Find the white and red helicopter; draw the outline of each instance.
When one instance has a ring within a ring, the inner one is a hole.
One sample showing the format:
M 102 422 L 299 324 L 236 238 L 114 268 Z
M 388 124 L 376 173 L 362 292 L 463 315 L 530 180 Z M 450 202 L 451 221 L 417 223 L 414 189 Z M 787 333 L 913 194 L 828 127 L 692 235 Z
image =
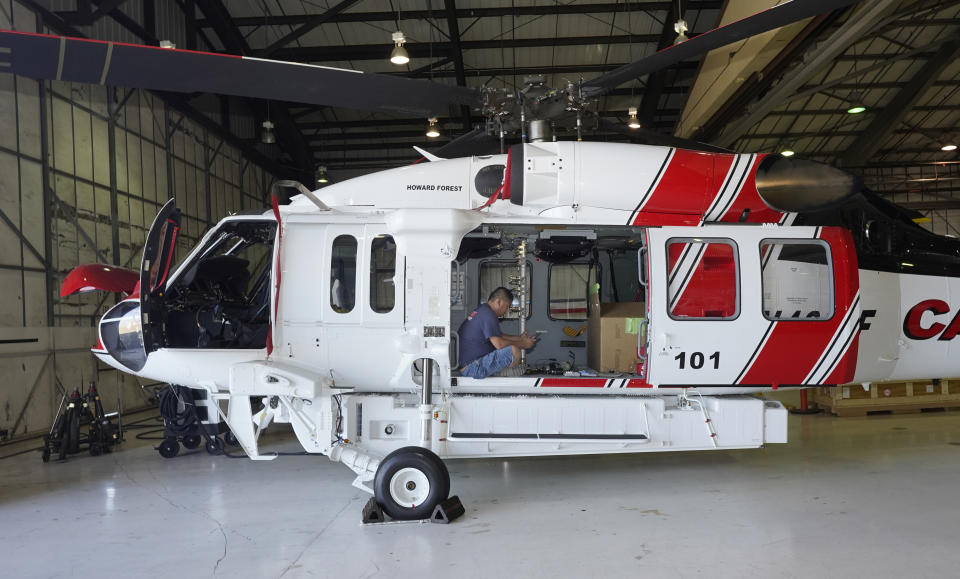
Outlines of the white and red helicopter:
M 960 319 L 952 310 L 960 242 L 923 231 L 906 212 L 864 190 L 851 175 L 824 165 L 775 155 L 717 153 L 662 146 L 540 140 L 513 145 L 507 153 L 451 159 L 425 154 L 430 162 L 370 174 L 300 195 L 265 212 L 228 216 L 212 228 L 180 264 L 172 263 L 180 215 L 172 200 L 162 208 L 147 237 L 139 273 L 101 265 L 80 266 L 64 280 L 62 294 L 98 289 L 130 293 L 100 320 L 96 357 L 126 373 L 205 391 L 250 458 L 262 460 L 257 437 L 270 422 L 289 422 L 304 449 L 341 462 L 358 474 L 354 484 L 372 493 L 392 518 L 425 518 L 449 495 L 450 479 L 442 459 L 453 458 L 750 448 L 786 440 L 786 410 L 780 403 L 749 396 L 776 388 L 947 376 L 954 372 Z M 449 103 L 480 105 L 502 127 L 519 117 L 490 92 L 304 65 L 4 31 L 0 36 L 12 72 L 33 77 L 166 89 L 276 97 L 281 86 L 288 100 L 383 110 L 431 110 Z M 469 312 L 509 277 L 519 293 L 516 315 L 504 322 L 504 331 L 545 330 L 520 376 L 476 380 L 458 376 L 456 329 Z M 641 74 L 730 42 L 850 2 L 794 1 L 692 39 L 583 84 L 536 99 L 540 115 L 553 108 L 578 115 L 586 99 Z M 638 322 L 632 371 L 588 367 L 582 327 L 592 282 L 600 283 L 599 301 L 630 302 Z M 362 87 L 367 102 L 345 99 L 351 87 Z M 322 82 L 348 83 L 345 90 L 323 91 Z

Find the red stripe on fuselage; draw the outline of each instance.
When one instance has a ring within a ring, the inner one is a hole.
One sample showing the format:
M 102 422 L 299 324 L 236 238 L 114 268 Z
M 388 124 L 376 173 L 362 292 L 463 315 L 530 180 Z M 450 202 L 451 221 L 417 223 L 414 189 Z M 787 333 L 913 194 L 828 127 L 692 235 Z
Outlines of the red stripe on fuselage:
M 733 202 L 724 212 L 719 221 L 738 222 L 745 209 L 749 209 L 746 221 L 755 223 L 764 222 L 778 223 L 783 214 L 768 207 L 761 199 L 756 189 L 755 172 L 764 155 L 757 155 L 742 183 L 727 183 L 728 173 L 734 169 L 737 155 L 699 152 L 677 149 L 651 196 L 633 219 L 632 225 L 674 226 L 699 225 L 715 202 L 729 204 L 729 197 L 718 201 L 721 195 L 732 187 L 737 189 Z
M 634 219 L 632 225 L 696 225 L 711 202 L 710 190 L 713 182 L 714 162 L 714 154 L 678 149 L 674 155 L 650 198 Z
M 769 208 L 761 199 L 757 190 L 755 178 L 757 168 L 767 154 L 759 154 L 756 158 L 754 163 L 736 194 L 734 201 L 721 217 L 719 221 L 730 222 L 738 222 L 745 209 L 750 209 L 744 222 L 757 223 L 777 223 L 784 213 Z
M 607 384 L 607 379 L 591 378 L 545 378 L 540 382 L 540 387 L 603 387 Z
M 837 305 L 831 319 L 823 321 L 803 321 L 779 320 L 766 343 L 738 384 L 802 384 L 831 344 L 837 331 L 854 301 L 859 289 L 859 283 L 855 250 L 850 232 L 839 228 L 823 228 L 819 237 L 831 244 L 834 267 L 835 301 Z M 832 384 L 849 382 L 853 377 L 856 366 L 856 346 L 850 345 L 822 383 Z M 828 359 L 823 362 L 829 365 L 822 370 L 826 372 L 835 359 Z M 849 342 L 856 344 L 856 337 Z M 839 336 L 840 341 L 847 336 Z

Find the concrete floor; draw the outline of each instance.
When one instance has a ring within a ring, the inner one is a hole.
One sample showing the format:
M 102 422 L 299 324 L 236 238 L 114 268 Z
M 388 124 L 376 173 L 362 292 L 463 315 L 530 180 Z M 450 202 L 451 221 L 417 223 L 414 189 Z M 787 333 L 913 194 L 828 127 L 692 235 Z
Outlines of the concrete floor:
M 350 486 L 352 473 L 322 457 L 287 456 L 270 463 L 210 456 L 201 450 L 163 460 L 147 442 L 129 440 L 118 452 L 96 458 L 81 454 L 61 463 L 43 464 L 37 452 L 0 460 L 0 540 L 4 577 L 340 577 L 595 577 L 956 577 L 960 524 L 960 412 L 932 414 L 839 419 L 826 416 L 791 417 L 791 443 L 761 450 L 449 462 L 453 490 L 466 503 L 467 515 L 449 526 L 411 523 L 361 527 L 360 510 L 368 496 Z M 290 438 L 275 435 L 274 449 L 297 450 Z M 6 446 L 0 456 L 17 450 Z

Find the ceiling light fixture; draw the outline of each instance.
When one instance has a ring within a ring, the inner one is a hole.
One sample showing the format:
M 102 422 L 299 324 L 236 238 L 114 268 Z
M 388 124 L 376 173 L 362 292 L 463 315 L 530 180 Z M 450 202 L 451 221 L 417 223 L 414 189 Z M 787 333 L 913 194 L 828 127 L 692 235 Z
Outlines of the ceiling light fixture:
M 789 149 L 781 151 L 781 156 L 786 157 L 790 157 L 794 155 L 796 153 L 792 150 Z
M 329 179 L 326 170 L 326 166 L 320 165 L 316 172 L 316 180 L 318 184 L 325 184 L 329 182 Z
M 396 65 L 406 65 L 410 60 L 409 56 L 403 45 L 406 41 L 404 34 L 401 30 L 396 32 L 392 33 L 392 39 L 395 44 L 395 46 L 391 54 L 390 61 Z
M 681 18 L 676 21 L 674 25 L 674 29 L 678 34 L 674 41 L 674 44 L 679 44 L 689 39 L 686 33 L 689 30 L 687 22 Z
M 868 109 L 860 103 L 852 103 L 846 112 L 849 114 L 859 114 L 864 112 Z
M 261 142 L 265 144 L 272 144 L 276 142 L 274 130 L 274 126 L 272 122 L 267 120 L 262 123 L 262 131 Z
M 628 127 L 632 129 L 637 129 L 641 127 L 641 124 L 638 119 L 637 114 L 637 107 L 629 107 L 628 112 L 629 116 L 628 123 Z
M 955 150 L 959 147 L 955 144 L 946 144 L 941 147 L 941 151 L 949 152 Z
M 440 132 L 438 123 L 438 119 L 436 117 L 432 117 L 428 119 L 428 126 L 426 132 L 426 136 L 429 138 L 435 138 L 440 136 Z

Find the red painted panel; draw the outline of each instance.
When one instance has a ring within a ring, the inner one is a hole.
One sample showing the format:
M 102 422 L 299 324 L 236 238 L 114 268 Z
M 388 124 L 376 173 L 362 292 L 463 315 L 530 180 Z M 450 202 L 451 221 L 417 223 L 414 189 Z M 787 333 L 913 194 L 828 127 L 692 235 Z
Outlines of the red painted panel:
M 60 293 L 61 297 L 92 291 L 102 291 L 132 293 L 139 282 L 139 272 L 123 268 L 102 264 L 85 264 L 74 268 L 62 281 Z

